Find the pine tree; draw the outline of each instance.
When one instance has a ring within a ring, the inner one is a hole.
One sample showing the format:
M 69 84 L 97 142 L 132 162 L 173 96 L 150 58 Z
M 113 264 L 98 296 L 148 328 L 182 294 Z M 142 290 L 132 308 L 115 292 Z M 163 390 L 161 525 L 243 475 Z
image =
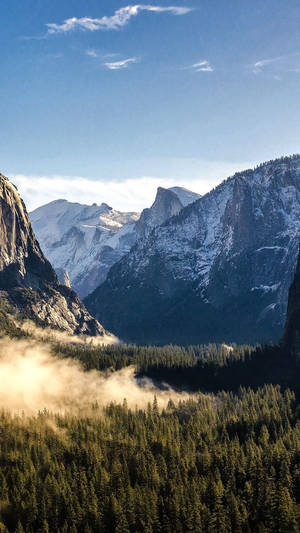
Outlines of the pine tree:
M 19 520 L 16 528 L 15 531 L 15 533 L 25 533 L 21 522 Z

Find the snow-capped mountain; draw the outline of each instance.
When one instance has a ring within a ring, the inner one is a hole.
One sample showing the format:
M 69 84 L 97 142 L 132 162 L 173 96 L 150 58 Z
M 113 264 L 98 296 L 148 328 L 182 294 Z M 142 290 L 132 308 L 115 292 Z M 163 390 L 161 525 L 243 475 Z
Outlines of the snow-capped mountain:
M 90 206 L 77 203 L 72 203 L 65 200 L 57 200 L 37 209 L 30 214 L 33 227 L 43 251 L 57 272 L 61 282 L 68 275 L 72 287 L 81 297 L 87 294 L 100 283 L 104 281 L 109 268 L 127 252 L 135 241 L 133 235 L 135 222 L 140 218 L 138 213 L 122 213 L 113 209 L 104 203 L 100 205 L 94 204 Z
M 170 188 L 167 190 L 174 192 L 178 197 L 180 201 L 184 207 L 195 201 L 201 197 L 201 195 L 197 193 L 195 193 L 187 189 L 182 187 L 175 186 Z
M 181 210 L 186 203 L 196 200 L 200 195 L 176 186 L 175 191 L 159 188 L 154 202 L 151 208 L 144 210 L 141 215 L 135 212 L 124 213 L 116 210 L 104 203 L 100 205 L 95 204 L 91 206 L 60 200 L 52 202 L 37 209 L 30 214 L 33 227 L 43 251 L 55 269 L 61 281 L 66 284 L 66 277 L 69 277 L 71 285 L 81 297 L 87 295 L 106 279 L 109 269 L 127 253 L 139 238 L 148 234 L 153 228 Z
M 48 326 L 62 329 L 70 333 L 97 335 L 104 335 L 105 331 L 102 327 L 88 312 L 73 290 L 60 284 L 52 267 L 43 254 L 36 239 L 24 204 L 21 199 L 15 186 L 4 176 L 0 173 L 0 302 L 7 301 L 14 310 L 30 318 L 41 321 Z
M 156 197 L 154 202 L 150 208 L 145 208 L 142 212 L 139 221 L 136 223 L 135 228 L 138 238 L 147 236 L 153 228 L 162 224 L 170 217 L 179 213 L 185 204 L 181 200 L 178 193 L 175 192 L 170 189 L 166 189 L 158 187 Z M 196 199 L 195 197 L 199 198 L 199 196 L 189 191 L 192 198 Z M 178 187 L 178 192 L 185 191 Z M 185 200 L 185 194 L 183 193 L 183 197 Z
M 127 341 L 163 343 L 193 343 L 215 341 L 253 342 L 280 338 L 283 328 L 289 287 L 293 278 L 297 258 L 300 235 L 300 155 L 264 163 L 255 169 L 235 174 L 203 197 L 189 205 L 137 243 L 125 257 L 111 269 L 106 281 L 86 299 L 86 305 L 93 314 L 103 321 L 104 325 Z

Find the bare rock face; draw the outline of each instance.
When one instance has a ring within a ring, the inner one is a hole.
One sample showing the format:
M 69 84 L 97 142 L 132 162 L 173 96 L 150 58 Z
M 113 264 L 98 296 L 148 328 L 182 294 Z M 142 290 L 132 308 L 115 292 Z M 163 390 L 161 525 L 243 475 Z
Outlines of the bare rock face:
M 61 284 L 65 285 L 67 287 L 71 288 L 71 284 L 68 272 L 65 270 L 61 268 L 57 268 L 56 271 L 56 273 Z
M 0 287 L 6 289 L 17 286 L 31 287 L 37 290 L 43 283 L 57 283 L 57 277 L 50 264 L 44 257 L 34 236 L 25 206 L 18 193 L 14 185 L 6 178 L 0 174 Z
M 142 212 L 140 218 L 136 224 L 136 230 L 140 238 L 141 237 L 147 236 L 153 228 L 162 224 L 170 217 L 179 213 L 183 207 L 183 205 L 177 194 L 171 190 L 158 187 L 156 197 L 154 202 L 150 208 L 145 208 Z
M 289 295 L 285 331 L 283 342 L 283 346 L 286 351 L 292 356 L 299 360 L 300 360 L 300 250 L 295 274 L 294 279 L 289 291 Z
M 0 298 L 7 301 L 20 312 L 33 319 L 38 319 L 48 326 L 60 328 L 70 333 L 94 335 L 103 335 L 106 331 L 88 312 L 74 291 L 60 283 L 54 270 L 43 254 L 33 232 L 26 208 L 18 193 L 17 188 L 4 176 L 0 173 Z

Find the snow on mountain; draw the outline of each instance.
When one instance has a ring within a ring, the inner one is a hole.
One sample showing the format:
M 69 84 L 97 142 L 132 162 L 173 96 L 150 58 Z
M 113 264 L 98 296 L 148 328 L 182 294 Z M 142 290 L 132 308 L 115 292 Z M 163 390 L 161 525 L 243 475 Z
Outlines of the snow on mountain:
M 195 201 L 201 197 L 201 195 L 197 193 L 195 193 L 187 189 L 182 187 L 175 186 L 168 189 L 169 190 L 173 191 L 178 197 L 184 207 Z
M 300 236 L 300 155 L 266 163 L 255 169 L 236 174 L 202 197 L 184 208 L 177 215 L 136 243 L 131 252 L 112 268 L 105 283 L 87 298 L 86 303 L 91 312 L 104 321 L 104 325 L 128 341 L 161 343 L 170 342 L 185 343 L 215 341 L 253 342 L 280 338 L 283 328 L 289 286 L 292 280 L 296 263 Z
M 132 236 L 134 225 L 139 217 L 139 213 L 123 213 L 115 210 L 104 203 L 100 205 L 94 204 L 90 206 L 77 203 L 72 203 L 65 200 L 57 200 L 37 209 L 30 214 L 33 227 L 42 248 L 45 254 L 58 273 L 63 272 L 68 274 L 72 286 L 80 296 L 84 296 L 104 280 L 109 268 L 127 252 L 135 240 Z
M 37 209 L 30 214 L 33 227 L 43 251 L 57 272 L 60 280 L 70 278 L 71 285 L 81 297 L 87 295 L 105 280 L 109 269 L 127 253 L 138 239 L 146 235 L 156 226 L 164 222 L 171 216 L 178 213 L 184 205 L 179 196 L 193 198 L 196 194 L 178 187 L 175 192 L 162 188 L 158 189 L 155 201 L 151 207 L 144 210 L 141 214 L 134 212 L 124 213 L 116 210 L 104 203 L 100 205 L 94 204 L 90 206 L 77 203 L 72 203 L 62 199 L 54 201 Z

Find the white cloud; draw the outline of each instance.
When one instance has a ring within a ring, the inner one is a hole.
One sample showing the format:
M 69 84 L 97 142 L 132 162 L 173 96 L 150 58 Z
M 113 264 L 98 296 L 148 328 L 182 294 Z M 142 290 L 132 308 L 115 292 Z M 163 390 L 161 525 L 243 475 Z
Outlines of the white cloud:
M 266 58 L 258 61 L 251 65 L 252 73 L 256 74 L 260 73 L 268 69 L 270 73 L 274 79 L 278 79 L 279 76 L 290 73 L 300 73 L 299 62 L 300 52 L 298 51 L 293 53 L 279 56 L 271 58 Z
M 214 70 L 214 69 L 207 60 L 202 60 L 202 61 L 195 63 L 186 68 L 192 69 L 197 72 L 213 72 Z
M 128 59 L 112 62 L 108 62 L 104 63 L 104 66 L 108 68 L 110 70 L 118 70 L 122 69 L 127 68 L 130 63 L 134 63 L 138 62 L 138 58 L 134 57 Z
M 91 56 L 89 57 L 97 58 L 99 57 L 99 53 L 94 49 L 87 49 L 86 51 L 86 55 Z
M 95 58 L 103 58 L 101 59 L 107 58 L 111 58 L 117 56 L 121 54 L 113 53 L 101 53 L 101 51 L 97 49 L 90 48 L 85 50 L 85 54 L 90 57 Z
M 255 162 L 234 163 L 224 162 L 216 162 L 212 163 L 199 160 L 194 160 L 195 166 L 200 169 L 196 176 L 190 179 L 166 177 L 164 178 L 144 176 L 139 178 L 130 178 L 123 180 L 94 180 L 82 177 L 56 176 L 44 176 L 14 175 L 10 178 L 17 187 L 28 209 L 32 210 L 51 201 L 62 198 L 70 201 L 88 204 L 104 202 L 121 211 L 140 211 L 145 207 L 149 207 L 154 201 L 156 190 L 159 186 L 167 188 L 174 186 L 181 186 L 203 195 L 221 181 L 235 172 L 254 166 Z M 180 166 L 179 160 L 176 166 Z
M 47 24 L 48 30 L 48 34 L 65 33 L 77 29 L 81 29 L 90 31 L 107 30 L 116 30 L 127 24 L 132 17 L 137 16 L 139 12 L 144 11 L 159 13 L 166 12 L 179 16 L 190 12 L 193 8 L 185 7 L 178 7 L 172 6 L 164 7 L 148 5 L 134 5 L 132 6 L 126 6 L 117 10 L 112 16 L 104 16 L 100 18 L 93 18 L 85 17 L 79 18 L 73 17 L 65 20 L 63 24 L 49 23 Z
M 276 71 L 288 73 L 289 72 L 299 72 L 299 62 L 300 52 L 298 51 L 293 53 L 283 55 L 271 58 L 268 58 L 260 60 L 251 65 L 252 70 L 255 74 L 262 72 L 265 68 L 270 66 L 271 72 L 274 72 L 274 68 Z
M 260 60 L 253 64 L 253 71 L 254 73 L 258 73 L 262 71 L 264 67 L 265 67 L 276 62 L 281 60 L 282 59 L 282 55 L 278 57 Z

